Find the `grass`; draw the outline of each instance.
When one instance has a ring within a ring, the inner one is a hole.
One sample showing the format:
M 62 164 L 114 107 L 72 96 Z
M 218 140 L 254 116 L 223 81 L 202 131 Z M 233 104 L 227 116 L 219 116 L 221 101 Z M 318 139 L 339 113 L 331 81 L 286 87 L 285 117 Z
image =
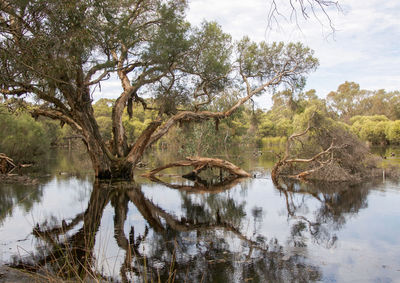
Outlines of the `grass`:
M 21 280 L 11 281 L 14 282 L 26 282 L 28 277 L 30 282 L 79 282 L 83 283 L 90 282 L 120 282 L 121 280 L 109 276 L 105 276 L 103 272 L 95 269 L 102 265 L 97 260 L 93 255 L 94 244 L 89 241 L 94 241 L 95 237 L 90 237 L 88 244 L 93 249 L 80 249 L 71 245 L 66 235 L 68 231 L 61 231 L 62 237 L 57 237 L 57 239 L 49 239 L 48 235 L 41 232 L 37 234 L 38 239 L 44 243 L 45 249 L 45 253 L 49 251 L 45 257 L 32 264 L 24 262 L 23 257 L 20 255 L 9 268 L 16 274 L 21 274 Z M 175 266 L 175 249 L 173 253 L 168 272 L 168 278 L 164 281 L 161 280 L 161 276 L 157 268 L 157 275 L 149 268 L 146 256 L 141 257 L 129 248 L 126 252 L 126 256 L 129 260 L 131 265 L 126 267 L 124 271 L 121 267 L 121 271 L 124 273 L 126 279 L 121 281 L 131 282 L 126 276 L 130 273 L 132 278 L 137 278 L 139 281 L 134 280 L 133 282 L 151 283 L 160 283 L 164 282 L 171 283 L 175 282 L 176 271 Z M 115 271 L 119 265 L 117 263 L 118 256 L 111 265 Z M 33 254 L 28 255 L 34 259 Z M 109 241 L 102 241 L 103 244 Z M 99 258 L 106 258 L 104 255 Z M 130 266 L 134 264 L 138 267 Z M 98 254 L 102 253 L 99 249 Z M 103 252 L 105 252 L 105 246 Z

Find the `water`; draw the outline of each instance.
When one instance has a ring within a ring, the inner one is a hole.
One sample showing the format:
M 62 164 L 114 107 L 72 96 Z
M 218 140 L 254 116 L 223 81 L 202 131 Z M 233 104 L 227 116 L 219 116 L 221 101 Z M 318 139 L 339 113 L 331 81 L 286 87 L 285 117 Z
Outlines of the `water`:
M 86 271 L 99 278 L 97 271 L 108 280 L 131 281 L 161 278 L 162 283 L 173 277 L 176 282 L 327 282 L 400 282 L 400 191 L 398 183 L 380 180 L 359 186 L 282 183 L 275 187 L 269 176 L 271 160 L 264 155 L 260 157 L 245 154 L 234 162 L 255 174 L 255 178 L 219 187 L 215 192 L 197 191 L 189 188 L 193 183 L 167 174 L 162 179 L 162 184 L 138 177 L 134 183 L 119 183 L 111 184 L 95 182 L 86 161 L 79 155 L 59 154 L 46 163 L 47 172 L 35 173 L 39 178 L 39 185 L 0 184 L 0 262 L 16 262 L 41 263 L 65 276 Z M 168 174 L 176 174 L 178 171 L 169 170 Z M 69 266 L 75 266 L 75 271 L 70 271 Z M 79 261 L 84 268 L 77 268 Z M 146 169 L 137 172 L 137 176 Z

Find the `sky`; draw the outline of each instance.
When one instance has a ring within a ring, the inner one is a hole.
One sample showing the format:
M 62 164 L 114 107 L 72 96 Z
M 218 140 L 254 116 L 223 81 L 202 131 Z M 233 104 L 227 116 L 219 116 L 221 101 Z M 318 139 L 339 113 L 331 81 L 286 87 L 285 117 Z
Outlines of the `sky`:
M 306 89 L 316 89 L 319 96 L 324 97 L 331 91 L 336 90 L 338 86 L 346 81 L 353 81 L 359 83 L 362 89 L 377 90 L 377 89 L 400 90 L 400 1 L 394 0 L 339 0 L 340 10 L 335 7 L 328 8 L 327 12 L 333 24 L 335 31 L 331 29 L 327 17 L 323 15 L 322 10 L 316 10 L 316 17 L 308 10 L 310 17 L 306 20 L 298 14 L 297 21 L 290 18 L 291 7 L 284 4 L 289 0 L 275 0 L 282 16 L 278 17 L 279 25 L 268 25 L 268 14 L 270 10 L 271 0 L 191 0 L 189 5 L 188 20 L 194 24 L 200 24 L 203 20 L 219 22 L 224 31 L 230 33 L 234 39 L 239 39 L 246 35 L 255 41 L 268 41 L 301 42 L 315 51 L 315 56 L 321 61 L 318 70 L 308 76 Z
M 224 31 L 232 35 L 234 40 L 238 40 L 247 35 L 254 41 L 268 41 L 301 42 L 315 51 L 315 57 L 319 58 L 320 64 L 317 70 L 309 75 L 305 90 L 316 89 L 318 95 L 322 98 L 346 81 L 353 81 L 360 84 L 361 89 L 376 90 L 380 89 L 393 90 L 400 90 L 400 0 L 339 0 L 340 9 L 333 7 L 326 9 L 334 26 L 334 33 L 329 24 L 328 19 L 323 15 L 322 11 L 317 9 L 314 16 L 307 8 L 310 17 L 306 20 L 299 14 L 296 21 L 290 18 L 291 8 L 287 4 L 290 0 L 275 0 L 282 16 L 278 17 L 279 25 L 268 25 L 268 14 L 270 10 L 271 0 L 189 0 L 189 9 L 187 13 L 187 19 L 194 25 L 199 25 L 203 20 L 219 22 Z M 102 85 L 103 91 L 98 98 L 106 96 L 118 96 L 121 89 L 119 80 L 111 80 Z M 256 100 L 260 108 L 268 108 L 271 103 L 269 98 Z

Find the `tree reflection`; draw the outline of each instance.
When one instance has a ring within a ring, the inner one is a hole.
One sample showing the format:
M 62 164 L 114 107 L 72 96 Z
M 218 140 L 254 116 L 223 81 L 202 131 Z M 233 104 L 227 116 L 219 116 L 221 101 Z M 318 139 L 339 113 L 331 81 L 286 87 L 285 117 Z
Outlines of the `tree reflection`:
M 335 232 L 341 229 L 346 222 L 346 217 L 350 214 L 356 214 L 361 209 L 367 207 L 367 197 L 370 190 L 365 186 L 352 186 L 341 183 L 330 184 L 324 183 L 296 183 L 287 179 L 279 179 L 279 181 L 274 180 L 275 187 L 280 191 L 285 199 L 288 218 L 295 221 L 291 228 L 291 238 L 288 243 L 295 247 L 305 247 L 308 238 L 307 233 L 312 241 L 325 247 L 330 248 L 334 246 L 337 240 Z M 307 205 L 311 199 L 319 203 L 319 207 L 314 212 L 311 216 L 305 215 L 304 211 L 309 211 Z
M 46 245 L 39 248 L 35 260 L 36 266 L 47 266 L 63 277 L 86 277 L 110 279 L 94 270 L 95 262 L 103 255 L 94 253 L 96 238 L 105 208 L 109 203 L 114 211 L 114 236 L 117 246 L 123 251 L 123 258 L 118 267 L 120 280 L 124 282 L 137 281 L 160 281 L 233 282 L 252 280 L 256 282 L 305 282 L 321 280 L 322 276 L 319 268 L 310 264 L 304 254 L 287 254 L 291 247 L 307 249 L 307 238 L 328 248 L 333 247 L 337 239 L 333 233 L 344 225 L 347 214 L 356 213 L 367 205 L 366 198 L 369 190 L 359 187 L 339 189 L 283 182 L 276 187 L 281 192 L 286 204 L 287 217 L 290 221 L 290 236 L 286 243 L 259 233 L 258 225 L 262 222 L 263 212 L 261 207 L 254 207 L 251 211 L 251 215 L 246 216 L 244 201 L 236 200 L 228 194 L 210 193 L 200 198 L 193 198 L 195 187 L 180 193 L 181 213 L 180 217 L 166 210 L 147 197 L 137 183 L 118 183 L 108 184 L 95 182 L 87 210 L 70 221 L 63 220 L 59 225 L 37 225 L 34 230 L 35 235 Z M 143 232 L 138 233 L 133 226 L 126 228 L 130 204 L 133 204 L 146 222 Z M 311 213 L 305 213 L 310 198 L 319 203 L 317 209 Z M 249 217 L 254 217 L 254 227 L 247 226 Z
M 97 276 L 96 272 L 92 269 L 93 258 L 93 249 L 95 245 L 96 234 L 99 228 L 104 209 L 109 201 L 111 191 L 109 186 L 95 181 L 86 212 L 76 215 L 74 219 L 68 223 L 63 219 L 60 226 L 46 227 L 50 224 L 46 223 L 42 225 L 37 224 L 32 233 L 46 245 L 38 247 L 38 253 L 34 258 L 35 269 L 40 269 L 44 267 L 49 267 L 57 272 L 57 275 L 67 278 L 76 277 Z M 68 233 L 79 225 L 83 221 L 83 226 L 72 235 Z
M 13 213 L 13 210 L 17 205 L 23 208 L 26 212 L 30 211 L 32 207 L 35 203 L 40 201 L 43 195 L 43 188 L 38 185 L 10 184 L 3 184 L 0 189 L 0 226 L 7 217 L 11 217 Z

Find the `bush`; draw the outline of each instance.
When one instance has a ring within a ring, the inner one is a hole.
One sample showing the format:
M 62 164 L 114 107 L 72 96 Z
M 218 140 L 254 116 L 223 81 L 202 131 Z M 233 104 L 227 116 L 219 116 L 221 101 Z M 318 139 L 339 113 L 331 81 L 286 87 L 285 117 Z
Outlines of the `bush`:
M 400 142 L 400 120 L 397 120 L 390 123 L 387 128 L 386 133 L 387 138 L 391 144 L 399 144 Z
M 385 144 L 388 142 L 387 131 L 388 127 L 394 122 L 389 120 L 386 116 L 382 115 L 376 115 L 372 116 L 356 116 L 349 120 L 352 124 L 350 128 L 352 132 L 358 136 L 361 140 L 367 141 L 373 144 Z
M 19 113 L 17 116 L 5 111 L 4 106 L 1 106 L 0 113 L 0 152 L 3 152 L 18 162 L 28 162 L 33 161 L 34 157 L 40 154 L 42 154 L 49 149 L 51 140 L 46 133 L 46 130 L 43 124 L 37 122 L 29 115 L 25 113 Z

